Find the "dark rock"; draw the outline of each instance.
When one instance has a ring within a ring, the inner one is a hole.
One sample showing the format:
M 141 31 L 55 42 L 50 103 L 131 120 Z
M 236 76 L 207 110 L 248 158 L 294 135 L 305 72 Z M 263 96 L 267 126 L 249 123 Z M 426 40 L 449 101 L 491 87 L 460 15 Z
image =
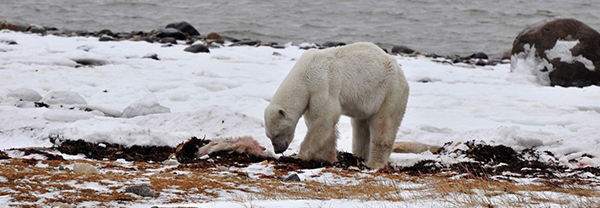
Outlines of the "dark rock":
M 177 40 L 175 38 L 171 37 L 167 37 L 160 39 L 159 43 L 166 43 L 177 44 Z
M 510 60 L 511 54 L 511 50 L 508 50 L 504 52 L 501 58 L 501 60 Z
M 475 64 L 475 65 L 480 66 L 484 66 L 488 64 L 488 63 L 487 61 L 483 59 L 479 59 Z
M 517 68 L 520 61 L 524 61 L 532 59 L 536 66 L 532 66 L 531 72 L 538 76 L 538 80 L 543 84 L 547 84 L 551 86 L 559 85 L 565 87 L 573 86 L 582 87 L 592 85 L 600 85 L 600 33 L 587 25 L 575 19 L 553 19 L 555 20 L 543 21 L 526 28 L 518 35 L 513 43 L 511 62 L 511 71 L 522 70 Z
M 221 36 L 225 39 L 224 40 L 236 43 L 236 42 L 240 42 L 240 40 L 232 37 L 226 36 Z
M 231 45 L 232 46 L 258 46 L 260 43 L 260 41 L 238 41 L 240 42 L 236 42 Z
M 296 182 L 300 182 L 301 180 L 298 175 L 299 174 L 294 173 L 283 179 L 283 181 L 287 182 L 289 181 Z
M 458 55 L 452 55 L 447 58 L 450 59 L 452 63 L 456 63 L 463 62 L 463 59 Z
M 143 58 L 149 59 L 160 60 L 158 57 L 159 56 L 155 53 L 151 53 L 149 54 L 148 54 L 142 57 Z
M 164 28 L 166 29 L 161 29 L 154 35 L 159 38 L 172 37 L 178 40 L 185 40 L 187 37 L 184 33 L 174 28 Z
M 393 46 L 391 50 L 391 53 L 394 54 L 411 54 L 415 52 L 416 51 L 405 46 Z
M 488 58 L 487 54 L 486 54 L 482 52 L 477 52 L 479 53 L 475 53 L 469 56 L 472 59 L 488 59 Z
M 113 36 L 119 39 L 128 39 L 133 38 L 134 35 L 129 33 L 118 33 Z
M 192 45 L 184 49 L 184 51 L 194 53 L 210 53 L 208 47 L 202 44 L 195 44 L 197 45 Z
M 218 34 L 213 32 L 214 33 L 211 33 L 207 35 L 207 39 L 218 40 L 223 40 L 224 38 Z
M 59 31 L 59 29 L 55 27 L 43 26 L 43 28 L 47 31 Z
M 327 47 L 332 47 L 343 46 L 347 44 L 343 42 L 336 42 L 328 41 L 324 43 L 320 46 Z
M 102 35 L 101 37 L 100 35 L 99 41 L 103 42 L 112 41 L 116 41 L 116 39 L 111 36 L 107 35 Z
M 181 32 L 190 36 L 199 36 L 200 34 L 192 25 L 187 22 L 183 21 L 184 22 L 174 23 L 169 24 L 164 28 L 172 28 L 176 29 Z
M 148 187 L 148 184 L 140 184 L 142 185 L 137 185 L 126 187 L 125 191 L 128 193 L 132 193 L 143 197 L 155 197 L 159 195 L 156 193 Z
M 13 40 L 0 40 L 0 43 L 11 45 L 17 45 L 17 42 Z
M 40 34 L 45 34 L 46 32 L 46 31 L 43 27 L 36 25 L 30 25 L 27 30 L 28 32 Z
M 94 35 L 99 37 L 104 35 L 113 36 L 114 36 L 114 34 L 111 30 L 107 29 L 102 29 L 104 30 L 101 30 L 95 33 L 96 34 Z

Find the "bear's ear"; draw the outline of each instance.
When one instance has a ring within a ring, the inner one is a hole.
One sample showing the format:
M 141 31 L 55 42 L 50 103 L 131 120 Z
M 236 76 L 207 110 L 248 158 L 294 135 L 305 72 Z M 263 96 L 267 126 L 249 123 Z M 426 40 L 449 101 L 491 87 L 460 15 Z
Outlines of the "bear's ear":
M 279 111 L 278 112 L 281 118 L 285 118 L 286 116 L 286 114 L 284 110 L 283 109 L 279 109 Z

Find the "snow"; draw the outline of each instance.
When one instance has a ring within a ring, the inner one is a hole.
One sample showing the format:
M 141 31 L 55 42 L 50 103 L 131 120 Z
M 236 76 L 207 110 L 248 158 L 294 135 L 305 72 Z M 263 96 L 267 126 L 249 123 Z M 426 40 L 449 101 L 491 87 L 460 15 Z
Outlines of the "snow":
M 15 40 L 17 45 L 0 44 L 0 98 L 0 149 L 52 146 L 48 138 L 81 139 L 92 142 L 104 142 L 128 145 L 164 145 L 175 146 L 193 136 L 210 139 L 251 136 L 272 152 L 270 141 L 264 134 L 263 111 L 280 83 L 304 50 L 290 44 L 284 49 L 248 46 L 211 48 L 211 53 L 189 53 L 184 51 L 185 45 L 162 46 L 145 42 L 99 42 L 97 38 L 44 36 L 0 31 L 0 40 Z M 435 63 L 430 58 L 395 56 L 404 71 L 411 89 L 406 114 L 396 140 L 422 143 L 440 146 L 448 142 L 482 141 L 489 144 L 502 144 L 518 150 L 528 148 L 551 152 L 565 165 L 600 167 L 600 88 L 595 86 L 584 88 L 570 88 L 548 87 L 540 82 L 539 66 L 544 65 L 521 56 L 512 69 L 509 64 L 481 67 Z M 413 203 L 377 202 L 364 202 L 340 200 L 299 200 L 282 203 L 288 207 L 407 206 L 438 206 L 452 205 L 439 201 Z M 338 150 L 351 151 L 351 127 L 349 118 L 342 117 L 338 125 L 339 133 Z M 391 165 L 410 165 L 420 160 L 436 159 L 431 153 L 409 154 L 394 153 L 391 157 Z M 275 207 L 274 201 L 253 201 L 241 204 L 221 201 L 188 206 L 235 207 L 259 206 L 264 207 Z M 307 128 L 301 120 L 296 130 L 296 137 L 284 155 L 296 154 Z M 40 94 L 50 106 L 46 108 L 33 107 Z M 158 54 L 159 61 L 143 57 L 150 53 Z M 455 162 L 461 158 L 437 158 L 448 163 Z M 81 185 L 97 190 L 104 190 L 96 184 Z M 304 172 L 300 177 L 309 178 L 316 173 Z M 9 199 L 0 196 L 0 204 Z M 261 167 L 249 166 L 258 172 Z M 60 99 L 50 99 L 58 94 Z M 91 65 L 81 66 L 83 62 Z

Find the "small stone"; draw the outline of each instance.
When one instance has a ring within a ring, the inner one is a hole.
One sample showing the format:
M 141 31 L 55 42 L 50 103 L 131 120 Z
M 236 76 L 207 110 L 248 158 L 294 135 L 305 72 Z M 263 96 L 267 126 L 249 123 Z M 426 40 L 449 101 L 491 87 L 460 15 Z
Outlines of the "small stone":
M 99 41 L 104 42 L 112 41 L 116 41 L 116 39 L 111 36 L 107 35 L 102 35 L 99 39 Z
M 416 51 L 412 49 L 407 47 L 408 46 L 393 46 L 391 50 L 391 53 L 394 54 L 411 54 L 415 52 Z
M 171 37 L 167 37 L 160 39 L 159 43 L 163 43 L 164 45 L 164 43 L 177 44 L 177 40 L 175 38 Z
M 149 59 L 160 60 L 158 57 L 159 56 L 155 53 L 150 53 L 142 57 L 143 58 Z
M 95 33 L 95 36 L 101 36 L 106 35 L 113 36 L 114 34 L 111 30 L 107 29 L 102 29 L 104 30 L 101 30 Z
M 143 197 L 154 197 L 159 195 L 149 188 L 148 184 L 142 184 L 140 185 L 136 185 L 128 187 L 124 190 L 128 193 L 132 193 Z
M 54 202 L 51 206 L 51 208 L 70 208 L 73 207 L 65 203 L 61 202 Z
M 297 176 L 299 175 L 295 173 L 289 176 L 282 180 L 285 182 L 290 182 L 288 181 L 296 182 L 300 182 L 301 180 L 299 176 Z
M 473 59 L 486 59 L 487 61 L 488 57 L 487 54 L 486 54 L 482 52 L 477 52 L 479 53 L 475 53 L 470 56 L 469 57 Z
M 75 163 L 73 169 L 73 171 L 77 174 L 82 174 L 86 175 L 93 174 L 100 174 L 99 170 L 95 167 L 89 164 L 85 163 Z
M 208 47 L 202 44 L 197 44 L 188 47 L 184 49 L 184 51 L 194 53 L 210 53 Z

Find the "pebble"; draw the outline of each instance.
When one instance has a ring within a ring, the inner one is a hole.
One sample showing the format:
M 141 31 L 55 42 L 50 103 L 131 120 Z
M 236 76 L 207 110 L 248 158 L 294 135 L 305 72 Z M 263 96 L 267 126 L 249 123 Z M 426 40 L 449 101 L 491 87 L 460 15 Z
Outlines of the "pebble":
M 148 184 L 139 184 L 141 185 L 136 185 L 127 187 L 125 190 L 127 193 L 131 193 L 144 197 L 155 197 L 159 194 L 149 188 Z
M 194 44 L 196 45 L 192 45 L 184 49 L 184 51 L 194 53 L 210 53 L 208 47 L 202 44 Z
M 100 174 L 99 170 L 95 167 L 89 164 L 85 163 L 75 163 L 73 167 L 73 171 L 77 174 L 82 174 L 86 175 L 93 174 Z

